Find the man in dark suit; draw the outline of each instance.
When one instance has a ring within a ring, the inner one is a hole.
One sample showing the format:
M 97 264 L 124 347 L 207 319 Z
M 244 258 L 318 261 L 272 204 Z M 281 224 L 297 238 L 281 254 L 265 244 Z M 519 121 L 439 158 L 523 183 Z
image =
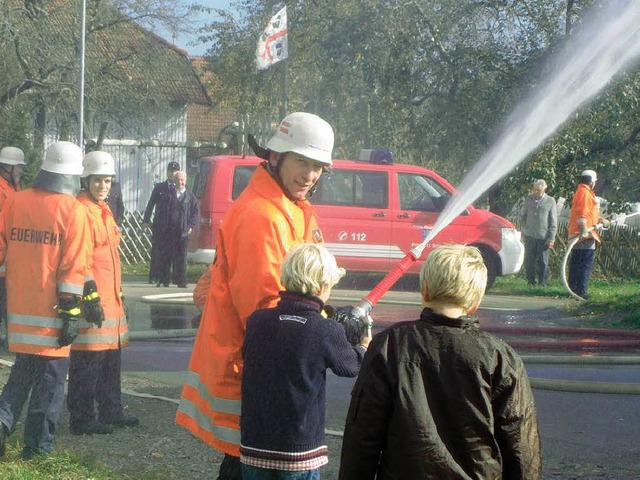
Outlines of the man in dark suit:
M 168 286 L 171 279 L 179 288 L 186 288 L 187 284 L 186 270 L 187 264 L 187 250 L 188 238 L 198 221 L 199 213 L 197 200 L 194 194 L 186 188 L 187 174 L 183 171 L 176 171 L 173 177 L 175 189 L 169 204 L 167 229 L 160 244 L 161 250 L 158 255 L 159 261 L 158 271 L 159 275 L 158 285 Z
M 159 271 L 161 259 L 160 258 L 161 252 L 165 250 L 163 247 L 163 241 L 166 237 L 167 227 L 168 229 L 170 203 L 171 199 L 175 197 L 175 185 L 173 182 L 173 174 L 181 169 L 179 163 L 172 160 L 167 167 L 167 179 L 164 181 L 155 185 L 144 213 L 143 222 L 143 227 L 149 227 L 151 223 L 151 217 L 153 213 L 152 234 L 152 243 L 149 276 L 149 284 L 158 281 L 157 286 L 160 286 L 160 275 Z M 169 286 L 167 281 L 164 286 Z

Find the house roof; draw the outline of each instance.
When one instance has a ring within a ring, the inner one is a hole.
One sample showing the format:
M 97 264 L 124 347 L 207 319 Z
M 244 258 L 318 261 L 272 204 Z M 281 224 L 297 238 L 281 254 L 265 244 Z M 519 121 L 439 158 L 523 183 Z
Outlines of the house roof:
M 99 16 L 89 8 L 87 12 L 86 67 L 87 82 L 91 85 L 93 78 L 106 74 L 108 81 L 116 84 L 120 81 L 126 83 L 128 88 L 152 98 L 162 101 L 211 105 L 211 100 L 186 52 L 172 45 L 165 40 L 123 16 L 110 4 L 104 2 L 99 4 Z M 55 48 L 47 51 L 45 55 L 28 60 L 47 62 L 51 65 L 71 65 L 76 54 L 76 44 L 79 33 L 80 15 L 77 3 L 66 0 L 51 0 L 43 4 L 34 2 L 30 9 L 26 8 L 23 0 L 3 0 L 16 5 L 9 7 L 15 28 L 31 43 L 24 42 L 25 46 L 53 44 Z M 33 52 L 25 51 L 25 56 L 30 57 Z
M 226 141 L 226 138 L 219 138 L 223 128 L 228 126 L 233 122 L 239 120 L 237 112 L 223 102 L 218 102 L 211 108 L 200 105 L 189 105 L 187 117 L 187 135 L 190 140 L 201 142 L 216 142 L 220 140 Z M 200 57 L 190 57 L 194 67 L 206 89 L 211 92 L 215 91 L 219 82 L 214 72 L 207 69 L 207 62 L 206 58 Z
M 185 51 L 174 46 L 162 38 L 132 22 L 118 24 L 112 28 L 94 32 L 87 43 L 87 55 L 97 60 L 96 56 L 102 59 L 108 58 L 115 63 L 123 80 L 133 83 L 144 90 L 147 95 L 152 94 L 165 100 L 212 106 L 212 101 Z M 125 59 L 119 59 L 124 55 Z

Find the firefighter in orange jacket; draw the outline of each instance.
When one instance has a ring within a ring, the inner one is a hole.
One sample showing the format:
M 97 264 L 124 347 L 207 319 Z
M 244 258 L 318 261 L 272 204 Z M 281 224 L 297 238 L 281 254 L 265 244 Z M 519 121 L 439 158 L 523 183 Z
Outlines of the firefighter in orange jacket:
M 605 227 L 611 223 L 601 217 L 594 189 L 597 179 L 597 173 L 592 170 L 586 170 L 581 173 L 578 186 L 573 198 L 568 228 L 568 240 L 570 241 L 579 236 L 579 242 L 573 247 L 569 261 L 568 283 L 571 290 L 577 295 L 588 300 L 587 286 L 594 259 L 596 243 L 602 241 L 596 229 L 597 225 L 601 222 Z
M 19 183 L 23 170 L 23 166 L 26 165 L 24 158 L 24 153 L 20 148 L 8 146 L 0 149 L 0 212 L 1 212 L 8 198 L 12 197 L 16 192 L 20 190 Z M 6 320 L 6 298 L 5 267 L 3 264 L 0 268 L 0 324 Z
M 265 149 L 255 148 L 258 155 L 266 159 L 257 169 L 246 188 L 227 213 L 218 233 L 216 257 L 212 266 L 210 286 L 175 421 L 204 441 L 225 454 L 218 480 L 241 479 L 239 456 L 240 431 L 239 427 L 242 363 L 241 349 L 244 339 L 246 318 L 256 309 L 274 307 L 283 287 L 280 280 L 280 266 L 287 252 L 295 245 L 305 242 L 322 242 L 322 236 L 317 224 L 315 210 L 307 199 L 308 193 L 316 184 L 325 168 L 330 167 L 334 136 L 331 126 L 319 117 L 308 113 L 298 112 L 286 116 Z
M 7 199 L 11 197 L 16 192 L 20 190 L 19 185 L 20 178 L 22 174 L 24 165 L 26 165 L 24 158 L 24 153 L 20 148 L 7 146 L 0 150 L 0 210 L 1 212 Z
M 81 312 L 80 307 L 89 259 L 87 215 L 75 196 L 79 188 L 79 179 L 82 172 L 82 150 L 70 142 L 57 142 L 48 148 L 40 170 L 33 183 L 33 188 L 21 191 L 8 200 L 0 219 L 0 264 L 6 265 L 8 310 L 8 335 L 9 349 L 17 355 L 9 377 L 0 397 L 0 453 L 3 453 L 7 436 L 14 431 L 19 416 L 27 397 L 31 393 L 25 424 L 23 458 L 28 459 L 52 452 L 55 427 L 59 420 L 63 404 L 64 384 L 68 369 L 70 345 L 77 335 L 77 324 Z
M 118 250 L 120 233 L 112 213 L 106 201 L 115 173 L 115 163 L 112 155 L 102 151 L 93 151 L 84 156 L 82 182 L 83 189 L 77 198 L 85 208 L 88 216 L 90 229 L 90 243 L 93 253 L 89 276 L 93 277 L 104 315 L 104 319 L 95 318 L 91 321 L 84 321 L 79 324 L 79 333 L 71 348 L 68 394 L 67 401 L 70 414 L 70 430 L 72 434 L 105 434 L 113 432 L 113 427 L 137 426 L 140 422 L 136 416 L 124 413 L 121 396 L 121 348 L 128 345 L 128 328 L 121 283 L 121 266 Z M 84 314 L 91 319 L 90 303 Z M 96 418 L 95 408 L 97 402 L 98 417 Z M 86 286 L 91 290 L 90 280 Z

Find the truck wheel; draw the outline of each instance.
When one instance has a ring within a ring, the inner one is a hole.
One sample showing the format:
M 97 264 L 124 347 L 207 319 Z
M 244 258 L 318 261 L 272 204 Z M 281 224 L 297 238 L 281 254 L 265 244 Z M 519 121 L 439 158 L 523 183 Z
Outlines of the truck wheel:
M 496 278 L 499 274 L 500 270 L 500 260 L 496 253 L 492 250 L 484 246 L 477 246 L 481 252 L 485 265 L 487 269 L 487 283 L 485 291 L 486 292 L 490 290 L 494 284 Z

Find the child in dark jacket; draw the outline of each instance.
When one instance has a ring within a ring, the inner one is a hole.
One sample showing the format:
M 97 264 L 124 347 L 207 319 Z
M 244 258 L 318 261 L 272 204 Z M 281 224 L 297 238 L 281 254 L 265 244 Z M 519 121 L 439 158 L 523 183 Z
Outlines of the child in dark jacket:
M 241 456 L 243 480 L 280 479 L 313 480 L 320 478 L 319 467 L 328 463 L 328 451 L 324 436 L 326 371 L 329 367 L 339 377 L 356 377 L 371 337 L 363 336 L 359 345 L 353 346 L 348 342 L 343 327 L 334 320 L 325 318 L 321 313 L 333 287 L 344 274 L 344 269 L 338 268 L 335 259 L 321 244 L 302 244 L 293 248 L 284 260 L 281 271 L 283 284 L 287 290 L 280 293 L 280 300 L 277 307 L 255 311 L 247 320 L 243 352 L 241 428 Z
M 501 340 L 479 329 L 477 320 L 467 317 L 479 308 L 486 286 L 487 272 L 478 248 L 460 245 L 446 245 L 433 249 L 419 273 L 424 308 L 418 320 L 399 323 L 376 335 L 372 342 L 353 390 L 343 440 L 339 480 L 503 479 L 508 480 L 538 480 L 541 475 L 540 443 L 533 396 L 523 362 L 513 349 Z

